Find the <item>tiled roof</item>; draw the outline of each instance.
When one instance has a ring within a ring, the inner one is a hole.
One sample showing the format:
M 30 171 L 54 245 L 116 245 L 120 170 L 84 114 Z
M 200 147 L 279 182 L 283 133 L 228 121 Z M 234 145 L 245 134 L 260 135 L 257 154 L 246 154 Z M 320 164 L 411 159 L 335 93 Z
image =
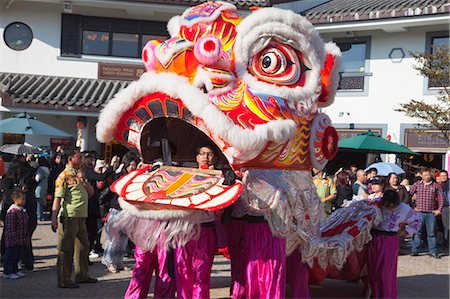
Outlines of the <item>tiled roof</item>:
M 239 8 L 248 8 L 253 6 L 262 7 L 273 6 L 271 5 L 284 2 L 288 2 L 290 0 L 284 0 L 286 1 L 280 0 L 221 0 L 223 1 L 231 3 L 235 5 Z M 200 4 L 209 0 L 132 0 L 129 2 L 142 2 L 151 3 L 166 4 L 183 5 L 190 6 Z
M 358 0 L 332 0 L 317 6 L 301 13 L 313 23 L 333 23 L 351 21 L 379 19 L 427 15 L 443 13 L 449 13 L 450 9 L 450 5 L 447 0 Z
M 130 84 L 130 81 L 111 80 L 89 79 L 24 74 L 8 73 L 0 73 L 0 94 L 3 99 L 2 105 L 8 107 L 22 107 L 67 110 L 98 111 L 120 90 Z

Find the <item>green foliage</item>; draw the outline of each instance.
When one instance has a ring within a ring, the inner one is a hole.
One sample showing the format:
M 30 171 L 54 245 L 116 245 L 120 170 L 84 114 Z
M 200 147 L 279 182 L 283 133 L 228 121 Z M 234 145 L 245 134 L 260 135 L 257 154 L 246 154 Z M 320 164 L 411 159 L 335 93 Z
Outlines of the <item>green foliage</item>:
M 417 100 L 413 99 L 404 104 L 400 104 L 400 108 L 395 110 L 404 113 L 409 117 L 416 118 L 429 122 L 429 125 L 424 125 L 427 127 L 440 130 L 449 141 L 450 137 L 449 131 L 450 127 L 450 94 L 449 52 L 449 46 L 433 47 L 432 53 L 410 53 L 413 58 L 419 63 L 413 66 L 420 74 L 429 78 L 429 85 L 439 89 L 439 93 L 435 104 L 430 104 L 423 100 Z

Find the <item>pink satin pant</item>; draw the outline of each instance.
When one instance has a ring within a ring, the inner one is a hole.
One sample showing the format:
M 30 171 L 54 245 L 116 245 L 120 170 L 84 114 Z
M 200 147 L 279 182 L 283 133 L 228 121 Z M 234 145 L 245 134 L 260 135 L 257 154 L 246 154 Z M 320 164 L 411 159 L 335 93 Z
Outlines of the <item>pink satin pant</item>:
M 286 285 L 286 265 L 285 240 L 280 238 L 274 237 L 267 223 L 247 223 L 244 235 L 244 249 L 247 263 L 245 271 L 246 277 L 246 298 L 257 298 L 276 299 L 285 297 Z
M 246 276 L 245 274 L 246 258 L 244 250 L 244 233 L 246 229 L 247 221 L 243 220 L 235 219 L 231 219 L 227 226 L 229 251 L 231 263 L 231 276 L 232 282 L 231 291 L 230 297 L 234 299 L 240 299 L 245 298 L 245 286 Z
M 397 266 L 399 250 L 399 243 L 397 235 L 392 236 L 382 235 L 374 235 L 372 241 L 368 246 L 367 259 L 367 264 L 369 277 L 369 281 L 373 296 L 375 299 L 380 298 L 397 298 Z
M 135 259 L 135 265 L 130 283 L 124 297 L 126 299 L 130 299 L 147 298 L 153 271 L 154 269 L 156 273 L 156 277 L 154 294 L 154 298 L 175 298 L 175 284 L 174 279 L 169 276 L 168 271 L 167 262 L 168 254 L 166 250 L 157 248 L 152 252 L 150 251 L 145 251 L 136 246 L 134 255 Z
M 302 257 L 300 252 L 297 248 L 287 259 L 287 282 L 291 288 L 291 297 L 298 299 L 311 298 L 311 295 L 309 287 L 309 266 L 302 262 Z
M 216 247 L 216 239 L 214 227 L 202 227 L 199 239 L 190 241 L 183 247 L 175 249 L 175 279 L 178 298 L 187 299 L 201 299 L 210 298 L 210 275 Z

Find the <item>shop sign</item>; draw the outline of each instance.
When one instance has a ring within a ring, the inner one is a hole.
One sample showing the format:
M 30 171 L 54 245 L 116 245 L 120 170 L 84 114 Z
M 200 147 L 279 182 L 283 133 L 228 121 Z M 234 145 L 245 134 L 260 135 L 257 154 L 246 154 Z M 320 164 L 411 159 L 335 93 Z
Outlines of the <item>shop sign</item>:
M 144 65 L 132 65 L 120 64 L 102 63 L 98 63 L 98 79 L 127 80 L 131 81 L 138 80 L 145 71 Z
M 381 136 L 381 129 L 376 129 L 378 128 L 372 129 L 374 128 L 366 129 L 360 129 L 362 128 L 354 129 L 340 129 L 336 128 L 338 134 L 339 140 L 346 139 L 350 138 L 364 132 L 370 131 Z
M 417 151 L 436 152 L 446 152 L 449 147 L 449 141 L 441 131 L 435 130 L 423 130 L 405 129 L 405 145 L 413 150 Z

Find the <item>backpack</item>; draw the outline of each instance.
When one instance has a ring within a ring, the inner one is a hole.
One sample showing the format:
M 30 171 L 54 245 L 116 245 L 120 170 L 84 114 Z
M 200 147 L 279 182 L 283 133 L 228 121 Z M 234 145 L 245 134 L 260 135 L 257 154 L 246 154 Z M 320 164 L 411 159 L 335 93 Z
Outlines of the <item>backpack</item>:
M 358 193 L 360 185 L 356 183 L 355 182 L 352 186 L 353 195 L 356 195 L 354 196 L 358 195 Z

